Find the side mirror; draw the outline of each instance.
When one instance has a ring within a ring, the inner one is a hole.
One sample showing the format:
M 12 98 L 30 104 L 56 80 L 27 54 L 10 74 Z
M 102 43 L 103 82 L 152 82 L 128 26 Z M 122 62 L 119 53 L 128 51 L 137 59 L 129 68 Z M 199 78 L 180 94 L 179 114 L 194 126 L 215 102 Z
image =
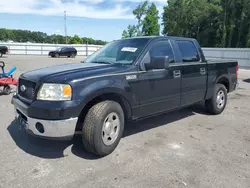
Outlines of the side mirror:
M 161 69 L 167 69 L 169 66 L 169 57 L 167 56 L 159 56 L 155 57 L 151 57 L 151 58 L 150 62 L 145 64 L 145 66 L 146 70 Z

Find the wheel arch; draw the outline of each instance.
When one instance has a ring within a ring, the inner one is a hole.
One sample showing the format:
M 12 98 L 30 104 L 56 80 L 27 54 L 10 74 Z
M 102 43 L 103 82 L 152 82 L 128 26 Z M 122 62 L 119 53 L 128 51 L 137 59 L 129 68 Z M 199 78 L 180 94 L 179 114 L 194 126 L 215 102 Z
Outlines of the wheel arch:
M 218 77 L 216 81 L 216 84 L 221 84 L 225 86 L 227 90 L 227 92 L 230 92 L 230 80 L 228 75 L 223 75 L 219 77 Z
M 129 121 L 132 117 L 132 110 L 131 105 L 128 99 L 124 95 L 119 92 L 112 91 L 98 92 L 98 91 L 94 94 L 89 95 L 82 106 L 81 110 L 79 114 L 78 122 L 76 128 L 77 131 L 81 130 L 82 124 L 84 120 L 86 115 L 91 107 L 100 102 L 107 100 L 111 100 L 116 102 L 120 104 L 123 110 L 125 119 L 125 122 Z

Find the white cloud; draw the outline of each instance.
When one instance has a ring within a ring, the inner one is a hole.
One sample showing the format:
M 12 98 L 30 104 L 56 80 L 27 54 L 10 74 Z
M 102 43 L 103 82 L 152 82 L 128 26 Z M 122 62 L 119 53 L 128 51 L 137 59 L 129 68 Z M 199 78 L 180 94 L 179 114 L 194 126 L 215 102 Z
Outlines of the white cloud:
M 115 0 L 113 1 L 120 2 L 138 2 L 139 3 L 144 2 L 144 0 Z M 148 0 L 148 2 L 163 3 L 161 4 L 166 3 L 167 3 L 167 0 Z
M 74 0 L 68 1 L 64 3 L 60 0 L 9 0 L 3 1 L 5 0 L 0 0 L 0 13 L 14 13 L 29 14 L 52 15 L 58 15 L 62 16 L 65 10 L 67 11 L 67 15 L 70 16 L 83 17 L 90 18 L 113 19 L 134 19 L 134 15 L 132 14 L 132 10 L 128 3 L 128 5 L 124 5 L 125 2 L 135 2 L 139 3 L 144 1 L 140 0 L 112 0 L 115 6 L 107 8 L 100 8 L 96 5 L 105 1 L 106 0 Z M 152 2 L 156 2 L 160 12 L 162 11 L 162 5 L 168 1 L 164 0 L 148 0 Z
M 4 1 L 0 0 L 0 13 L 24 13 L 29 14 L 52 15 L 63 15 L 65 9 L 68 16 L 74 16 L 91 18 L 122 19 L 132 19 L 134 18 L 129 7 L 124 7 L 118 3 L 114 7 L 106 9 L 101 9 L 94 5 L 104 1 L 102 0 L 93 0 L 89 1 L 85 0 L 73 0 L 72 2 L 62 3 L 61 0 L 50 0 L 50 2 L 41 0 L 10 0 Z M 87 4 L 81 3 L 85 1 L 88 2 Z

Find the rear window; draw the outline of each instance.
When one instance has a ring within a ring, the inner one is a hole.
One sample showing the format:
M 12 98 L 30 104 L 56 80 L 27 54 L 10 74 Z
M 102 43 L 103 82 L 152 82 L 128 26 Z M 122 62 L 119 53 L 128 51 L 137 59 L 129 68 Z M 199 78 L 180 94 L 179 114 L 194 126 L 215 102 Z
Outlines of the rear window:
M 183 62 L 199 62 L 200 60 L 200 58 L 197 50 L 194 44 L 192 43 L 194 42 L 188 41 L 176 41 L 179 47 L 182 57 Z

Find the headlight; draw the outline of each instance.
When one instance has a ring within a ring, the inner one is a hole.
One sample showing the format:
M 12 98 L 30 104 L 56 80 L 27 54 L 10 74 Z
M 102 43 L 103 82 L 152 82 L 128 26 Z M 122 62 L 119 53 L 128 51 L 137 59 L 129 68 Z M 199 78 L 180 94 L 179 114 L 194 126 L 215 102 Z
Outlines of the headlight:
M 71 100 L 72 96 L 72 89 L 70 85 L 66 84 L 55 84 L 45 83 L 47 84 L 43 84 L 38 93 L 37 98 L 39 100 L 57 101 L 60 101 Z

